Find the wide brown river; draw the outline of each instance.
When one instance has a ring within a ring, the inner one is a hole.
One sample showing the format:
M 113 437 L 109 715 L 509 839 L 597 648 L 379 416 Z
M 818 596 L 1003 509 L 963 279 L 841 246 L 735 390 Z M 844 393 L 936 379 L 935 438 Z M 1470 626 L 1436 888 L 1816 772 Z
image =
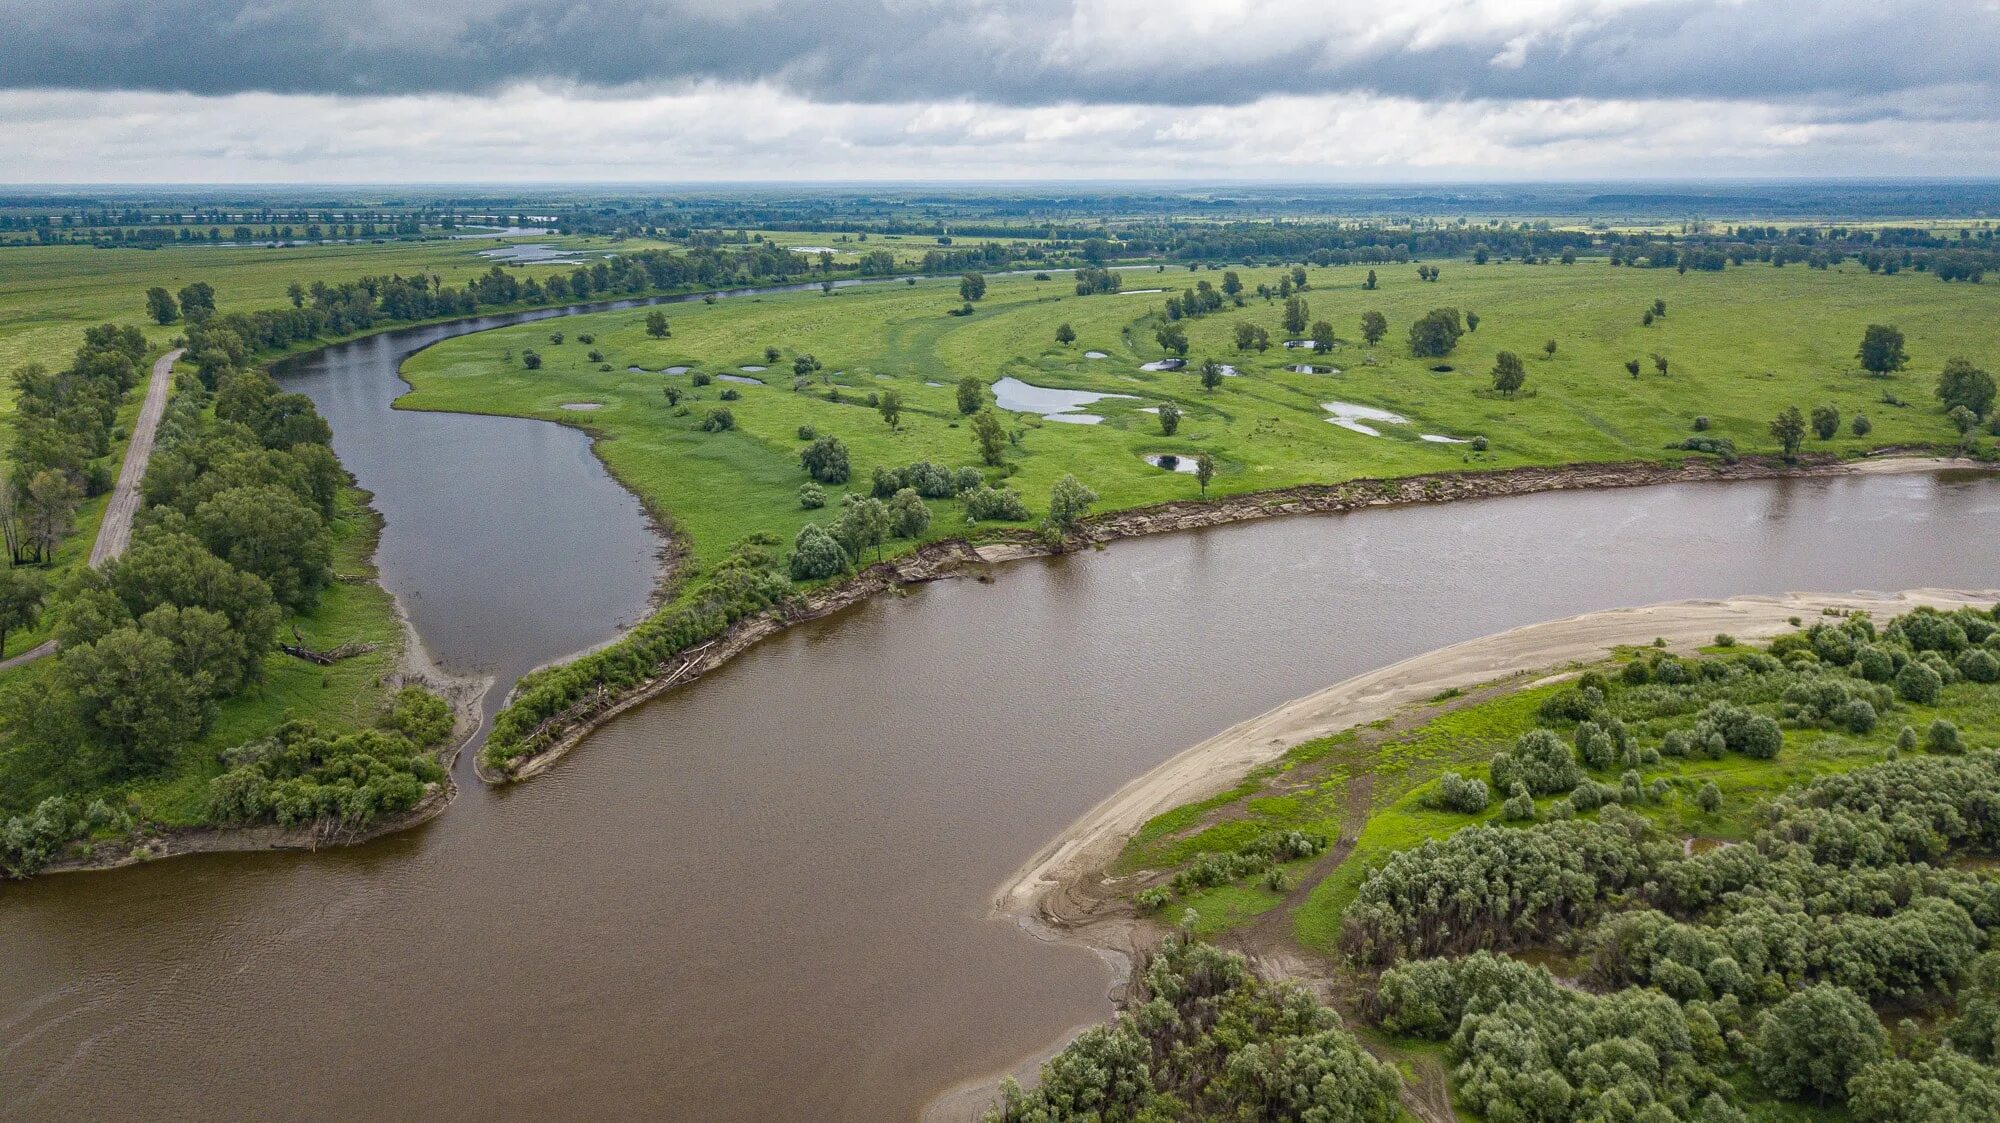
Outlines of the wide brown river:
M 940 582 L 787 633 L 700 681 L 612 723 L 545 777 L 497 793 L 472 784 L 432 825 L 355 850 L 204 857 L 0 887 L 0 1113 L 18 1117 L 413 1118 L 652 1116 L 703 1120 L 908 1119 L 945 1086 L 1005 1066 L 1107 1010 L 1108 966 L 986 917 L 988 895 L 1010 872 L 1093 803 L 1181 748 L 1273 705 L 1367 669 L 1466 638 L 1574 612 L 1677 598 L 1777 591 L 1995 585 L 2000 481 L 1916 474 L 1570 493 L 1273 521 L 1115 544 L 1104 551 L 1002 567 L 996 583 Z M 386 501 L 385 574 L 446 664 L 503 675 L 601 637 L 634 612 L 652 565 L 630 506 L 565 432 L 519 422 L 463 430 L 509 465 L 549 456 L 566 475 L 537 489 L 597 514 L 563 527 L 559 548 L 468 558 L 462 523 L 550 517 L 506 470 L 490 484 L 446 466 L 476 452 L 434 416 L 433 443 L 368 438 L 354 425 L 398 423 L 361 406 L 393 396 L 399 346 L 370 343 L 293 372 L 324 404 L 368 385 L 331 414 L 349 464 L 369 487 L 441 475 L 463 489 L 449 518 Z M 522 623 L 567 574 L 572 597 L 554 624 Z

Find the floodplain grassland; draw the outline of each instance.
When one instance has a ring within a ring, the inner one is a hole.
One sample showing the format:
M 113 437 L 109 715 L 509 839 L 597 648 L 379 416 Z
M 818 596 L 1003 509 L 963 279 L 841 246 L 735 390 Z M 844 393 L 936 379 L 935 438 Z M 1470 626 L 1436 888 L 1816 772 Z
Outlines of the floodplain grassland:
M 979 463 L 970 429 L 956 402 L 956 382 L 972 377 L 989 405 L 996 380 L 1115 395 L 1078 408 L 1102 424 L 1063 423 L 1022 411 L 1001 414 L 1014 439 L 988 478 L 1018 490 L 1037 517 L 1058 479 L 1072 473 L 1099 494 L 1098 512 L 1197 496 L 1195 476 L 1155 468 L 1145 455 L 1212 456 L 1212 496 L 1366 477 L 1626 460 L 1671 461 L 1694 455 L 1665 448 L 1703 430 L 1746 454 L 1778 451 L 1767 426 L 1782 408 L 1833 405 L 1841 419 L 1833 439 L 1807 438 L 1805 452 L 1855 455 L 1880 447 L 1956 445 L 1957 435 L 1931 391 L 1944 360 L 1960 355 L 1992 370 L 2000 356 L 1987 329 L 2000 298 L 1993 286 L 1943 284 L 1931 276 L 1752 265 L 1709 274 L 1617 267 L 1589 261 L 1569 267 L 1443 262 L 1441 281 L 1419 282 L 1415 266 L 1378 266 L 1379 289 L 1363 289 L 1367 267 L 1310 268 L 1309 320 L 1330 322 L 1341 341 L 1326 355 L 1281 347 L 1283 302 L 1253 295 L 1284 271 L 1238 268 L 1248 303 L 1180 323 L 1190 338 L 1186 370 L 1142 370 L 1165 355 L 1155 336 L 1165 298 L 1201 280 L 1220 286 L 1224 270 L 1123 268 L 1124 293 L 1077 297 L 1070 274 L 994 276 L 970 315 L 962 315 L 955 278 L 669 306 L 670 337 L 648 337 L 645 310 L 604 313 L 459 337 L 406 362 L 406 408 L 531 416 L 590 428 L 610 469 L 685 535 L 697 562 L 713 561 L 743 535 L 766 530 L 788 544 L 801 525 L 839 512 L 840 488 L 829 488 L 826 511 L 799 506 L 801 426 L 849 446 L 853 490 L 867 493 L 872 470 L 926 459 L 951 466 Z M 1480 324 L 1444 359 L 1413 358 L 1406 338 L 1411 321 L 1439 306 L 1478 313 Z M 1883 380 L 1858 369 L 1854 351 L 1869 323 L 1897 324 L 1908 339 L 1910 369 Z M 1329 400 L 1391 411 L 1409 423 L 1365 422 L 1377 437 L 1329 423 Z M 1529 377 L 1518 395 L 1494 393 L 1489 374 L 1501 350 L 1521 356 Z M 925 538 L 964 533 L 957 502 L 941 501 Z M 1263 327 L 1273 344 L 1262 353 L 1234 348 L 1235 324 Z M 1374 348 L 1361 343 L 1360 316 L 1371 310 L 1388 318 L 1388 336 Z M 889 390 L 902 397 L 900 427 L 892 429 L 867 402 Z M 1241 372 L 1205 392 L 1196 373 L 1207 358 Z M 678 366 L 763 381 L 747 385 L 659 373 Z M 1183 413 L 1177 434 L 1166 436 L 1151 409 L 1171 400 Z M 706 433 L 701 422 L 716 407 L 730 410 L 734 428 Z M 821 366 L 795 391 L 793 361 L 805 353 Z M 1488 442 L 1488 448 L 1423 440 L 1423 434 Z M 1657 299 L 1668 309 L 1648 327 L 1641 320 Z M 1293 373 L 1298 363 L 1336 369 L 1338 373 Z M 1077 337 L 1066 347 L 1054 337 L 1065 322 Z M 1850 428 L 1857 414 L 1871 422 L 1865 437 Z M 530 349 L 543 365 L 524 369 Z
M 610 238 L 546 236 L 269 247 L 223 245 L 173 246 L 152 250 L 65 245 L 0 247 L 0 373 L 34 362 L 53 368 L 67 362 L 85 328 L 108 322 L 138 325 L 159 348 L 186 329 L 184 324 L 156 325 L 146 315 L 145 292 L 156 285 L 172 292 L 199 280 L 216 288 L 219 309 L 225 313 L 286 306 L 288 285 L 321 281 L 331 284 L 379 274 L 433 274 L 456 286 L 495 264 L 480 252 L 515 242 L 545 243 L 597 254 L 610 249 Z M 574 266 L 509 266 L 533 277 Z M 0 389 L 0 417 L 12 411 L 12 382 Z M 642 248 L 659 244 L 629 239 L 621 247 Z

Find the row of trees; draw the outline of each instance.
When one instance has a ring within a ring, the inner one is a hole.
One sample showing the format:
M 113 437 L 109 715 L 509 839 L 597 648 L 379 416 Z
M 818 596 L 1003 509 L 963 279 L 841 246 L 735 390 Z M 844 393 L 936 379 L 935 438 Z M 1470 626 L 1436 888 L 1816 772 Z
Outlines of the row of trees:
M 54 372 L 34 363 L 15 372 L 16 405 L 13 442 L 8 450 L 8 479 L 0 505 L 0 522 L 11 563 L 45 563 L 70 532 L 75 511 L 85 497 L 109 490 L 113 473 L 105 459 L 111 450 L 119 404 L 141 378 L 147 345 L 137 328 L 105 325 L 88 329 L 70 365 Z
M 258 681 L 284 613 L 309 609 L 331 577 L 329 524 L 345 475 L 325 443 L 330 435 L 308 399 L 281 393 L 261 370 L 229 368 L 212 396 L 198 379 L 182 374 L 156 439 L 156 456 L 143 484 L 146 502 L 130 550 L 107 568 L 75 576 L 55 632 L 60 645 L 46 703 L 11 727 L 55 773 L 84 784 L 158 772 L 207 730 L 219 703 Z M 190 336 L 191 351 L 203 344 L 198 330 Z

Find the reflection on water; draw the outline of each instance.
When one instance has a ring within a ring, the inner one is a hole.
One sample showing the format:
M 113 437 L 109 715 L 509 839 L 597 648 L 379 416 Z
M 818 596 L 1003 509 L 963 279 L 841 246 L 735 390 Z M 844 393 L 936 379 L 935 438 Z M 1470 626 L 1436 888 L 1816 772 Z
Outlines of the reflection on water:
M 1085 424 L 1095 424 L 1103 421 L 1102 416 L 1073 412 L 1098 401 L 1112 399 L 1132 399 L 1134 395 L 1070 390 L 1035 386 L 1008 375 L 998 380 L 991 387 L 1000 408 L 1011 411 L 1036 413 L 1051 421 Z

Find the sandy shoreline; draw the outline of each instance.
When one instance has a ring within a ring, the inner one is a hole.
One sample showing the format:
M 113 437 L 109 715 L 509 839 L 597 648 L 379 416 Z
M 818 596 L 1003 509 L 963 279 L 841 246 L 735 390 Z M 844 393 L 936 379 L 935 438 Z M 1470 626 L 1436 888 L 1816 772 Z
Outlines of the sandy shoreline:
M 1558 670 L 1568 664 L 1599 660 L 1614 646 L 1644 644 L 1663 637 L 1673 648 L 1690 649 L 1725 631 L 1743 640 L 1765 640 L 1789 629 L 1791 616 L 1809 620 L 1826 609 L 1865 610 L 1884 618 L 1919 606 L 1988 608 L 2000 599 L 2000 590 L 1917 589 L 1898 593 L 1806 593 L 1685 601 L 1603 611 L 1522 627 L 1453 645 L 1351 678 L 1252 718 L 1182 752 L 1120 789 L 1065 830 L 999 888 L 992 901 L 994 914 L 1044 928 L 1071 931 L 1076 917 L 1063 907 L 1063 898 L 1073 889 L 1100 878 L 1130 836 L 1155 814 L 1221 792 L 1252 769 L 1299 743 L 1372 722 L 1454 687 L 1463 689 L 1525 672 Z
M 1125 785 L 1062 832 L 1000 886 L 992 899 L 992 915 L 1011 921 L 1041 939 L 1079 943 L 1115 961 L 1124 960 L 1110 994 L 1117 1000 L 1136 954 L 1137 927 L 1128 915 L 1094 908 L 1107 871 L 1130 837 L 1155 815 L 1225 790 L 1250 771 L 1303 742 L 1376 721 L 1454 687 L 1467 689 L 1515 675 L 1560 672 L 1568 666 L 1598 661 L 1616 646 L 1649 644 L 1662 637 L 1673 650 L 1693 649 L 1726 632 L 1742 640 L 1767 640 L 1791 628 L 1791 617 L 1809 621 L 1827 609 L 1869 611 L 1881 619 L 1921 606 L 1989 608 L 2000 601 L 2000 590 L 1913 589 L 1900 592 L 1805 593 L 1672 602 L 1608 610 L 1520 627 L 1436 650 L 1351 678 L 1274 708 L 1193 746 Z M 1025 1079 L 1078 1032 L 1074 1030 L 1005 1071 L 963 1081 L 933 1098 L 922 1113 L 926 1123 L 974 1120 L 993 1103 L 1002 1077 Z M 1883 472 L 1932 471 L 1952 464 L 1902 459 L 1869 466 Z

